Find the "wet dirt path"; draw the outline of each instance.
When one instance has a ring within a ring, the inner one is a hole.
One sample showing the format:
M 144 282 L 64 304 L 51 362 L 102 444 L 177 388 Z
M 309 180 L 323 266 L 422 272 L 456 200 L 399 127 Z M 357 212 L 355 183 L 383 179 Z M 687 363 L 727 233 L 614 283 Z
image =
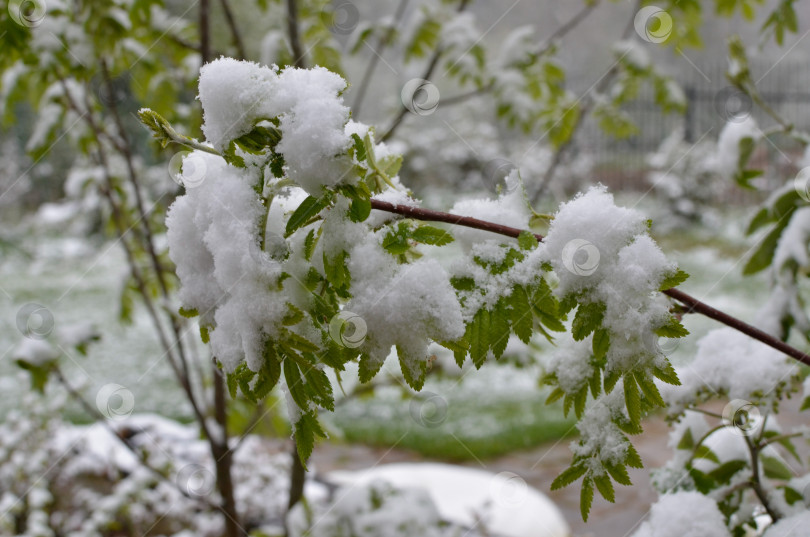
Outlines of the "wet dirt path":
M 586 524 L 581 519 L 579 507 L 579 484 L 553 492 L 548 489 L 554 478 L 570 464 L 571 454 L 569 447 L 571 439 L 545 444 L 533 449 L 482 461 L 468 461 L 462 465 L 497 473 L 507 471 L 519 475 L 526 483 L 550 497 L 561 511 L 571 527 L 575 537 L 626 537 L 632 534 L 636 527 L 646 516 L 651 504 L 658 496 L 649 483 L 649 468 L 655 468 L 666 462 L 670 453 L 666 446 L 668 429 L 662 418 L 653 418 L 646 421 L 644 427 L 646 433 L 632 440 L 648 469 L 628 469 L 634 485 L 630 487 L 616 486 L 616 504 L 611 504 L 596 495 L 589 520 Z M 323 444 L 316 448 L 313 458 L 315 468 L 320 472 L 342 469 L 357 470 L 378 464 L 429 461 L 420 455 L 395 448 L 374 448 L 357 445 Z

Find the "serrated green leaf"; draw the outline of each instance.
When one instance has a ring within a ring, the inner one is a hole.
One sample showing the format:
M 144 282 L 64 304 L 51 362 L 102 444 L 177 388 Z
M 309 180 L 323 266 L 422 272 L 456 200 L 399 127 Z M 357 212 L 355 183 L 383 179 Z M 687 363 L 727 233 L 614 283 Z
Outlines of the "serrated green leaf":
M 594 358 L 597 362 L 601 362 L 605 358 L 610 347 L 610 335 L 607 329 L 599 329 L 594 332 L 592 340 L 592 349 Z
M 582 485 L 580 500 L 580 508 L 583 521 L 587 522 L 590 510 L 592 505 L 594 494 L 593 481 L 589 478 L 585 478 Z
M 429 225 L 425 225 L 415 228 L 411 233 L 411 238 L 417 242 L 430 245 L 443 246 L 452 243 L 454 239 L 449 232 Z
M 536 248 L 539 244 L 539 243 L 536 237 L 532 232 L 525 230 L 520 232 L 518 239 L 518 245 L 521 250 L 532 250 Z
M 391 254 L 396 256 L 404 254 L 410 249 L 410 245 L 408 241 L 410 234 L 410 230 L 408 224 L 404 222 L 400 222 L 396 228 L 392 228 L 385 236 L 382 243 L 384 249 Z
M 680 322 L 676 317 L 672 316 L 666 324 L 655 329 L 654 333 L 660 337 L 673 338 L 677 338 L 684 337 L 690 333 Z
M 306 381 L 306 387 L 312 401 L 324 408 L 334 412 L 334 400 L 331 383 L 324 370 L 313 366 L 303 368 L 304 377 Z
M 343 251 L 330 260 L 325 251 L 323 255 L 323 264 L 326 277 L 328 282 L 336 289 L 340 289 L 349 286 L 351 276 L 346 265 L 347 252 Z
M 587 473 L 587 467 L 583 465 L 576 465 L 568 468 L 555 478 L 550 487 L 552 491 L 561 489 L 571 484 Z
M 427 372 L 427 360 L 423 357 L 408 356 L 402 347 L 397 344 L 396 348 L 403 377 L 407 384 L 416 391 L 420 391 L 423 387 Z M 412 371 L 409 364 L 417 364 L 417 372 Z
M 490 313 L 490 319 L 491 333 L 490 337 L 492 352 L 497 360 L 501 357 L 507 346 L 510 333 L 509 312 L 507 306 L 507 297 L 501 297 Z
M 366 354 L 361 354 L 358 371 L 359 381 L 363 383 L 369 382 L 380 370 L 384 362 L 383 360 L 375 360 Z
M 605 304 L 598 302 L 591 302 L 593 303 L 580 304 L 573 321 L 571 330 L 572 336 L 576 341 L 581 341 L 591 333 L 600 327 L 603 319 L 606 308 Z
M 297 406 L 301 409 L 307 409 L 309 406 L 309 399 L 303 384 L 301 375 L 298 366 L 294 360 L 290 358 L 286 358 L 283 362 L 283 371 L 289 392 Z
M 659 359 L 664 361 L 664 366 L 654 366 L 652 371 L 655 377 L 671 385 L 680 386 L 681 384 L 676 372 L 669 360 L 663 357 L 659 357 Z
M 584 413 L 587 400 L 589 386 L 585 385 L 579 390 L 574 398 L 574 408 L 577 419 L 581 419 Z
M 320 198 L 316 198 L 312 196 L 308 196 L 295 210 L 287 222 L 285 230 L 285 237 L 288 237 L 314 217 L 323 209 L 328 206 L 331 200 L 329 196 L 324 196 Z
M 200 325 L 199 327 L 201 340 L 203 344 L 208 344 L 210 340 L 209 328 L 208 327 L 204 325 Z
M 438 343 L 442 346 L 453 352 L 456 364 L 461 368 L 468 353 L 469 349 L 467 342 L 463 339 L 451 342 L 447 341 Z
M 675 273 L 667 276 L 663 280 L 660 285 L 659 290 L 664 291 L 676 287 L 688 279 L 689 274 L 679 268 Z
M 627 411 L 631 424 L 638 425 L 641 419 L 641 400 L 638 386 L 634 378 L 631 374 L 624 375 L 624 392 Z
M 589 383 L 592 396 L 596 398 L 601 394 L 602 386 L 602 371 L 598 368 L 594 368 L 593 373 L 589 379 Z
M 317 237 L 314 229 L 310 230 L 305 239 L 304 252 L 305 260 L 310 261 L 314 252 L 314 250 L 320 237 L 321 231 L 319 227 Z
M 491 345 L 490 338 L 490 315 L 488 310 L 481 308 L 476 314 L 471 322 L 467 325 L 467 334 L 465 339 L 470 342 L 470 356 L 476 368 L 480 369 L 487 357 L 488 351 Z
M 606 500 L 611 503 L 615 503 L 615 492 L 611 481 L 609 475 L 605 474 L 601 476 L 595 476 L 593 479 L 597 489 L 602 497 Z
M 640 456 L 634 446 L 630 443 L 628 443 L 626 456 L 625 461 L 626 465 L 632 468 L 636 468 L 638 469 L 643 468 L 643 462 Z
M 551 404 L 557 401 L 565 395 L 565 393 L 560 387 L 556 387 L 551 393 L 546 400 L 545 403 L 547 405 Z
M 354 155 L 357 161 L 360 162 L 366 161 L 366 150 L 364 142 L 357 133 L 353 133 L 352 138 L 354 141 L 354 145 L 353 145 L 355 153 Z
M 318 421 L 316 416 L 308 412 L 302 414 L 299 420 L 294 426 L 294 438 L 299 457 L 305 469 L 307 468 L 306 464 L 309 459 L 314 448 L 315 437 L 327 438 L 326 434 L 323 430 Z
M 658 389 L 653 380 L 646 376 L 646 373 L 640 373 L 636 374 L 633 374 L 646 399 L 655 406 L 661 407 L 665 407 L 666 405 Z
M 615 369 L 610 371 L 606 371 L 604 375 L 604 390 L 607 394 L 611 393 L 621 377 L 621 373 Z
M 452 277 L 450 280 L 451 285 L 458 291 L 472 291 L 475 287 L 475 280 L 470 277 Z
M 532 311 L 528 296 L 524 288 L 520 285 L 516 285 L 509 296 L 510 314 L 512 324 L 512 328 L 514 332 L 522 342 L 529 343 L 533 330 L 533 320 Z
M 294 305 L 290 303 L 287 303 L 287 312 L 282 319 L 282 324 L 285 326 L 291 326 L 300 323 L 304 319 L 304 315 L 303 311 L 298 308 Z
M 618 465 L 614 465 L 604 464 L 604 467 L 613 479 L 618 483 L 625 486 L 631 486 L 632 482 L 629 476 L 629 474 L 625 466 L 620 464 Z

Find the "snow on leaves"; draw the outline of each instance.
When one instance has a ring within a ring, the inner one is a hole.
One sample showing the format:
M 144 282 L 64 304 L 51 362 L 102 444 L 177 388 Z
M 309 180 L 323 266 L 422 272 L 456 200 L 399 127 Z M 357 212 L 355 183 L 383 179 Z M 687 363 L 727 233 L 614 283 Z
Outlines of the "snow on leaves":
M 158 138 L 188 144 L 204 159 L 204 174 L 172 205 L 168 219 L 170 253 L 180 277 L 184 314 L 198 314 L 216 358 L 228 374 L 228 389 L 257 402 L 282 380 L 301 460 L 307 461 L 317 437 L 326 436 L 317 419 L 318 410 L 335 408 L 330 370 L 339 375 L 348 361 L 358 361 L 361 382 L 372 379 L 395 348 L 405 382 L 420 390 L 427 374 L 428 345 L 432 340 L 452 350 L 460 367 L 469 357 L 475 367 L 502 356 L 512 335 L 527 344 L 536 333 L 553 342 L 552 333 L 565 332 L 568 315 L 573 312 L 570 343 L 561 347 L 547 382 L 555 386 L 551 399 L 563 398 L 565 411 L 575 409 L 582 438 L 574 450 L 574 464 L 555 481 L 555 488 L 583 478 L 582 513 L 586 518 L 595 490 L 612 502 L 615 495 L 612 481 L 629 485 L 626 467 L 642 465 L 626 434 L 638 434 L 643 414 L 664 404 L 653 378 L 678 383 L 673 369 L 654 343 L 659 334 L 677 338 L 687 333 L 655 291 L 677 285 L 685 278 L 647 235 L 648 222 L 635 212 L 617 207 L 603 188 L 593 189 L 560 208 L 543 243 L 527 230 L 514 240 L 486 232 L 457 228 L 452 231 L 407 219 L 393 220 L 372 215 L 371 197 L 413 204 L 397 177 L 402 158 L 374 140 L 374 130 L 350 120 L 339 96 L 346 82 L 325 70 L 276 69 L 222 58 L 204 67 L 199 87 L 209 145 L 182 137 L 154 112 L 141 111 Z M 532 215 L 515 169 L 506 180 L 508 188 L 495 199 L 460 201 L 452 212 L 526 230 Z M 426 253 L 457 241 L 463 251 L 449 272 Z M 345 318 L 362 320 L 362 333 L 344 339 Z

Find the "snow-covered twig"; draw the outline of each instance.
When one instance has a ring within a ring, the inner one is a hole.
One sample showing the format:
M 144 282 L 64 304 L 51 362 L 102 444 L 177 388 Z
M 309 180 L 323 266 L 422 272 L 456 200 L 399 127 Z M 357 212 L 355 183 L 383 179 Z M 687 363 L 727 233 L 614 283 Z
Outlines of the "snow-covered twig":
M 724 324 L 785 354 L 806 365 L 810 365 L 810 356 L 775 337 L 743 321 L 725 313 L 673 287 L 662 292 L 687 307 L 685 313 L 698 313 Z M 372 199 L 371 203 L 373 209 L 399 214 L 411 218 L 419 220 L 442 222 L 478 229 L 516 238 L 520 235 L 522 230 L 469 217 L 465 217 L 443 212 L 403 205 L 398 205 L 378 200 Z M 543 241 L 543 235 L 534 234 L 538 240 Z

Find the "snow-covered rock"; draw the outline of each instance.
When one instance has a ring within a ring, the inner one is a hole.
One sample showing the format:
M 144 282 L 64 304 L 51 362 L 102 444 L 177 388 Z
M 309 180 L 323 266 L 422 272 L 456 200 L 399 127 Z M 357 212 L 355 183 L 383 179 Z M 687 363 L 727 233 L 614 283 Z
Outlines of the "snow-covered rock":
M 426 491 L 432 499 L 442 520 L 468 528 L 485 526 L 487 535 L 507 537 L 565 537 L 571 535 L 570 529 L 557 507 L 543 494 L 527 485 L 518 475 L 507 472 L 495 474 L 486 471 L 439 463 L 399 463 L 379 466 L 363 471 L 334 471 L 327 475 L 328 480 L 345 487 L 365 486 L 377 481 L 387 482 L 396 487 L 421 489 Z

